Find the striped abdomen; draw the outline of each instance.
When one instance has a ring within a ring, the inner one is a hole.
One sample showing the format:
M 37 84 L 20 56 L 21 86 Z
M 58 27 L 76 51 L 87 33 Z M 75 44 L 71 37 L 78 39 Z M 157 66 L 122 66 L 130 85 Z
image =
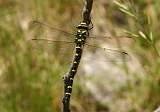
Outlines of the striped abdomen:
M 77 72 L 77 71 L 80 61 L 82 55 L 83 49 L 86 39 L 86 38 L 89 34 L 86 26 L 85 25 L 84 27 L 82 22 L 77 28 L 78 29 L 76 34 L 75 37 L 76 37 L 75 40 L 76 45 L 75 49 L 75 53 L 74 58 L 72 63 L 71 68 L 68 74 L 68 81 L 66 83 L 65 89 L 66 87 L 65 94 L 66 97 L 69 101 L 70 96 L 72 92 L 72 88 L 73 82 L 74 77 Z

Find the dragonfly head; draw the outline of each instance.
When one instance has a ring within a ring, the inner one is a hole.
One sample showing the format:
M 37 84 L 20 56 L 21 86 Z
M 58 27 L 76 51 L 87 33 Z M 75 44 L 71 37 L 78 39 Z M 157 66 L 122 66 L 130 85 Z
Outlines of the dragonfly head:
M 75 28 L 79 29 L 83 29 L 88 30 L 88 25 L 84 22 L 82 22 Z

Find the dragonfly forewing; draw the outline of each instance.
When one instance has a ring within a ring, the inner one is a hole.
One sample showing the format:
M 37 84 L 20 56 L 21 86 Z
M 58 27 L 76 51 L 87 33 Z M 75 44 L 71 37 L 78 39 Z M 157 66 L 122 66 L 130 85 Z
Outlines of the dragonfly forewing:
M 48 39 L 52 40 L 53 41 L 61 40 L 63 41 L 67 40 L 68 41 L 72 41 L 73 43 L 74 39 L 74 33 L 71 33 L 62 29 L 57 28 L 50 25 L 46 24 L 42 22 L 37 21 L 33 21 L 30 23 L 30 27 L 33 32 L 34 32 L 33 36 L 34 36 L 33 38 Z
M 62 35 L 66 36 L 66 38 L 70 39 L 71 35 L 73 38 L 75 34 L 75 29 L 71 28 L 69 29 L 72 29 L 72 32 L 66 31 L 62 29 L 55 27 L 52 26 L 39 21 L 32 21 L 30 26 L 32 27 L 30 28 L 35 28 L 40 32 L 42 32 L 42 29 L 44 32 L 44 28 L 47 32 L 54 33 L 52 32 L 56 33 L 60 33 Z M 113 39 L 113 37 L 107 33 L 106 33 L 103 35 L 95 35 L 91 33 L 90 32 L 90 37 L 89 35 L 88 40 L 96 40 L 105 39 L 103 40 Z

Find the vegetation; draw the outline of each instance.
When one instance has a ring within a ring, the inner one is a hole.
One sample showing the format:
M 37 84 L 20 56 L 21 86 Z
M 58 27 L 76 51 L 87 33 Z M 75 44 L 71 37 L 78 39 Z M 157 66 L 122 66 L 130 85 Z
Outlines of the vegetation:
M 0 112 L 60 112 L 61 108 L 61 101 L 63 94 L 63 85 L 62 76 L 66 73 L 69 68 L 69 58 L 72 58 L 71 54 L 66 56 L 70 48 L 63 49 L 63 56 L 61 51 L 62 45 L 51 45 L 43 44 L 36 46 L 32 40 L 34 31 L 32 28 L 31 21 L 36 20 L 70 31 L 74 28 L 74 23 L 78 24 L 81 19 L 81 11 L 84 3 L 80 0 L 29 0 L 25 1 L 19 0 L 0 0 Z M 72 99 L 71 103 L 73 112 L 151 112 L 160 106 L 160 53 L 159 49 L 160 45 L 159 32 L 160 23 L 159 25 L 160 9 L 159 10 L 160 0 L 119 0 L 115 1 L 111 0 L 102 0 L 100 1 L 94 1 L 92 16 L 92 20 L 94 25 L 93 33 L 100 35 L 105 32 L 109 32 L 111 36 L 116 38 L 118 45 L 122 46 L 121 42 L 126 43 L 125 48 L 131 56 L 131 61 L 126 63 L 122 66 L 119 66 L 120 70 L 123 71 L 126 77 L 126 82 L 124 85 L 118 86 L 120 82 L 112 82 L 109 78 L 109 72 L 105 78 L 100 79 L 101 74 L 106 74 L 101 72 L 90 76 L 84 76 L 84 72 L 80 73 L 76 76 Z M 89 80 L 99 87 L 97 88 L 103 88 L 98 92 L 105 94 L 109 100 L 105 101 L 98 100 L 96 95 L 86 87 L 85 82 Z M 110 89 L 117 88 L 110 93 L 106 92 L 108 88 L 104 89 L 104 85 L 98 85 L 101 81 L 113 88 Z M 124 37 L 130 37 L 128 38 L 122 38 Z M 125 80 L 121 80 L 122 83 Z

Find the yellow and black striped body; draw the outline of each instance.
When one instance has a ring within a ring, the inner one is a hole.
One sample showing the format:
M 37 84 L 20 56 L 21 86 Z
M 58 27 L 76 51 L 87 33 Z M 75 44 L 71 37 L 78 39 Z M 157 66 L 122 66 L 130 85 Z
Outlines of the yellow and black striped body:
M 77 72 L 77 70 L 79 65 L 83 50 L 83 48 L 85 44 L 86 39 L 89 35 L 88 27 L 86 23 L 82 22 L 81 21 L 80 25 L 77 26 L 77 31 L 75 35 L 75 53 L 73 61 L 71 67 L 70 71 L 68 73 L 67 77 L 64 78 L 67 78 L 65 88 L 66 88 L 65 91 L 65 95 L 64 100 L 69 100 L 72 92 L 72 88 L 73 82 L 74 77 Z

